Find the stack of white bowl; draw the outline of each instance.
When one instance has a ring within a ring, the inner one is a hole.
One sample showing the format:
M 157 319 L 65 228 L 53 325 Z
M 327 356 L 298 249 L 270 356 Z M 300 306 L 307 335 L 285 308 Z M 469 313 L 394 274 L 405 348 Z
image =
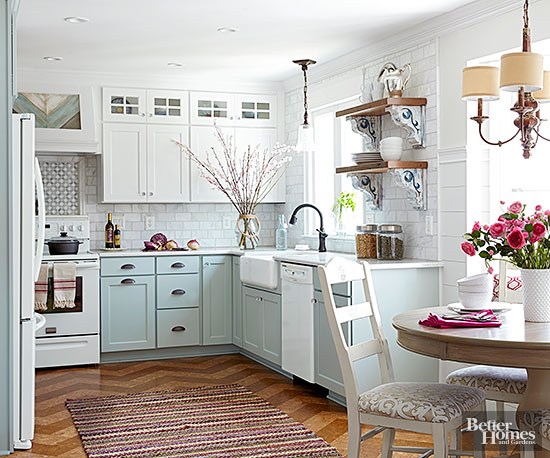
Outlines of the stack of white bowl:
M 460 302 L 464 308 L 481 309 L 490 306 L 493 292 L 493 279 L 491 275 L 487 273 L 463 278 L 457 281 L 458 289 L 458 294 Z
M 384 161 L 397 161 L 401 159 L 403 151 L 403 139 L 400 137 L 388 137 L 380 140 L 380 152 L 381 156 Z

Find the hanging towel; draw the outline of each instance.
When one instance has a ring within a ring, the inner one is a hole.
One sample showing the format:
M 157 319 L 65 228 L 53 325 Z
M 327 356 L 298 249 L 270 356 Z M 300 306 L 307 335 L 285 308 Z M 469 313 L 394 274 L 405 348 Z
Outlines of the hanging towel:
M 38 279 L 35 283 L 35 299 L 34 304 L 35 310 L 39 312 L 47 310 L 48 283 L 48 272 L 49 268 L 48 264 L 41 264 Z
M 74 301 L 76 293 L 76 264 L 68 262 L 64 263 L 56 262 L 54 265 L 54 308 L 75 308 L 75 303 Z

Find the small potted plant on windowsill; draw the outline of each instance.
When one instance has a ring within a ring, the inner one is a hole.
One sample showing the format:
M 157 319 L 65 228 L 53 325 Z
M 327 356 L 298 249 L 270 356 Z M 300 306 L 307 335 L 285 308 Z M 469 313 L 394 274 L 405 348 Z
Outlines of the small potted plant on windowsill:
M 339 197 L 335 199 L 335 202 L 332 208 L 332 212 L 335 218 L 336 235 L 347 235 L 348 233 L 346 225 L 346 220 L 349 224 L 349 220 L 346 215 L 354 212 L 356 207 L 355 197 L 355 193 L 349 193 L 341 192 Z

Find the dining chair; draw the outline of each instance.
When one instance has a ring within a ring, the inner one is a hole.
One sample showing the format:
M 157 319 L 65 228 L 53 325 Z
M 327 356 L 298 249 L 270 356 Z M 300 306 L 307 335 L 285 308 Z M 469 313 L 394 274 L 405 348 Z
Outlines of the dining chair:
M 523 412 L 520 419 L 520 429 L 529 431 L 531 430 L 535 432 L 535 441 L 537 445 L 550 452 L 550 409 L 546 408 L 547 409 L 535 409 L 537 410 Z M 534 451 L 530 448 L 525 450 L 521 457 L 525 458 L 534 458 Z
M 456 385 L 473 387 L 481 389 L 485 392 L 487 400 L 496 402 L 496 421 L 505 423 L 505 402 L 516 404 L 520 403 L 527 386 L 527 371 L 522 368 L 515 368 L 481 365 L 476 365 L 456 370 L 446 377 L 446 383 Z M 508 288 L 508 271 L 506 262 L 500 261 L 498 274 L 499 302 L 509 302 L 509 298 L 517 302 L 518 292 Z M 504 456 L 507 452 L 507 445 L 502 442 L 499 446 L 499 452 Z
M 383 333 L 370 268 L 366 262 L 361 263 L 337 257 L 318 269 L 329 324 L 344 382 L 348 420 L 348 458 L 359 458 L 361 442 L 383 432 L 381 458 L 391 458 L 394 452 L 419 453 L 425 458 L 432 454 L 437 458 L 447 458 L 449 454 L 457 456 L 470 453 L 459 450 L 461 442 L 460 429 L 466 414 L 485 419 L 485 393 L 476 388 L 424 382 L 395 382 L 393 368 L 387 340 Z M 358 377 L 354 363 L 372 356 L 377 356 L 382 384 L 360 394 Z M 337 308 L 332 288 L 334 284 L 361 281 L 366 302 Z M 414 447 L 399 447 L 394 445 L 396 429 L 433 435 L 433 449 Z M 373 336 L 371 340 L 359 343 L 354 342 L 352 329 L 352 342 L 348 343 L 341 325 L 368 317 Z M 485 457 L 484 449 L 480 448 L 472 454 L 477 458 Z M 361 424 L 376 426 L 362 435 Z M 448 437 L 451 433 L 451 445 L 449 449 Z

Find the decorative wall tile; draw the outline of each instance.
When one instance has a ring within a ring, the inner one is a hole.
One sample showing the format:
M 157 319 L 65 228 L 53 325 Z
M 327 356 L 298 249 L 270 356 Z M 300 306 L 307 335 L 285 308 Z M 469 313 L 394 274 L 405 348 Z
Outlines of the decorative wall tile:
M 40 165 L 44 187 L 46 215 L 76 215 L 80 213 L 79 163 L 73 161 L 51 160 L 40 160 Z

